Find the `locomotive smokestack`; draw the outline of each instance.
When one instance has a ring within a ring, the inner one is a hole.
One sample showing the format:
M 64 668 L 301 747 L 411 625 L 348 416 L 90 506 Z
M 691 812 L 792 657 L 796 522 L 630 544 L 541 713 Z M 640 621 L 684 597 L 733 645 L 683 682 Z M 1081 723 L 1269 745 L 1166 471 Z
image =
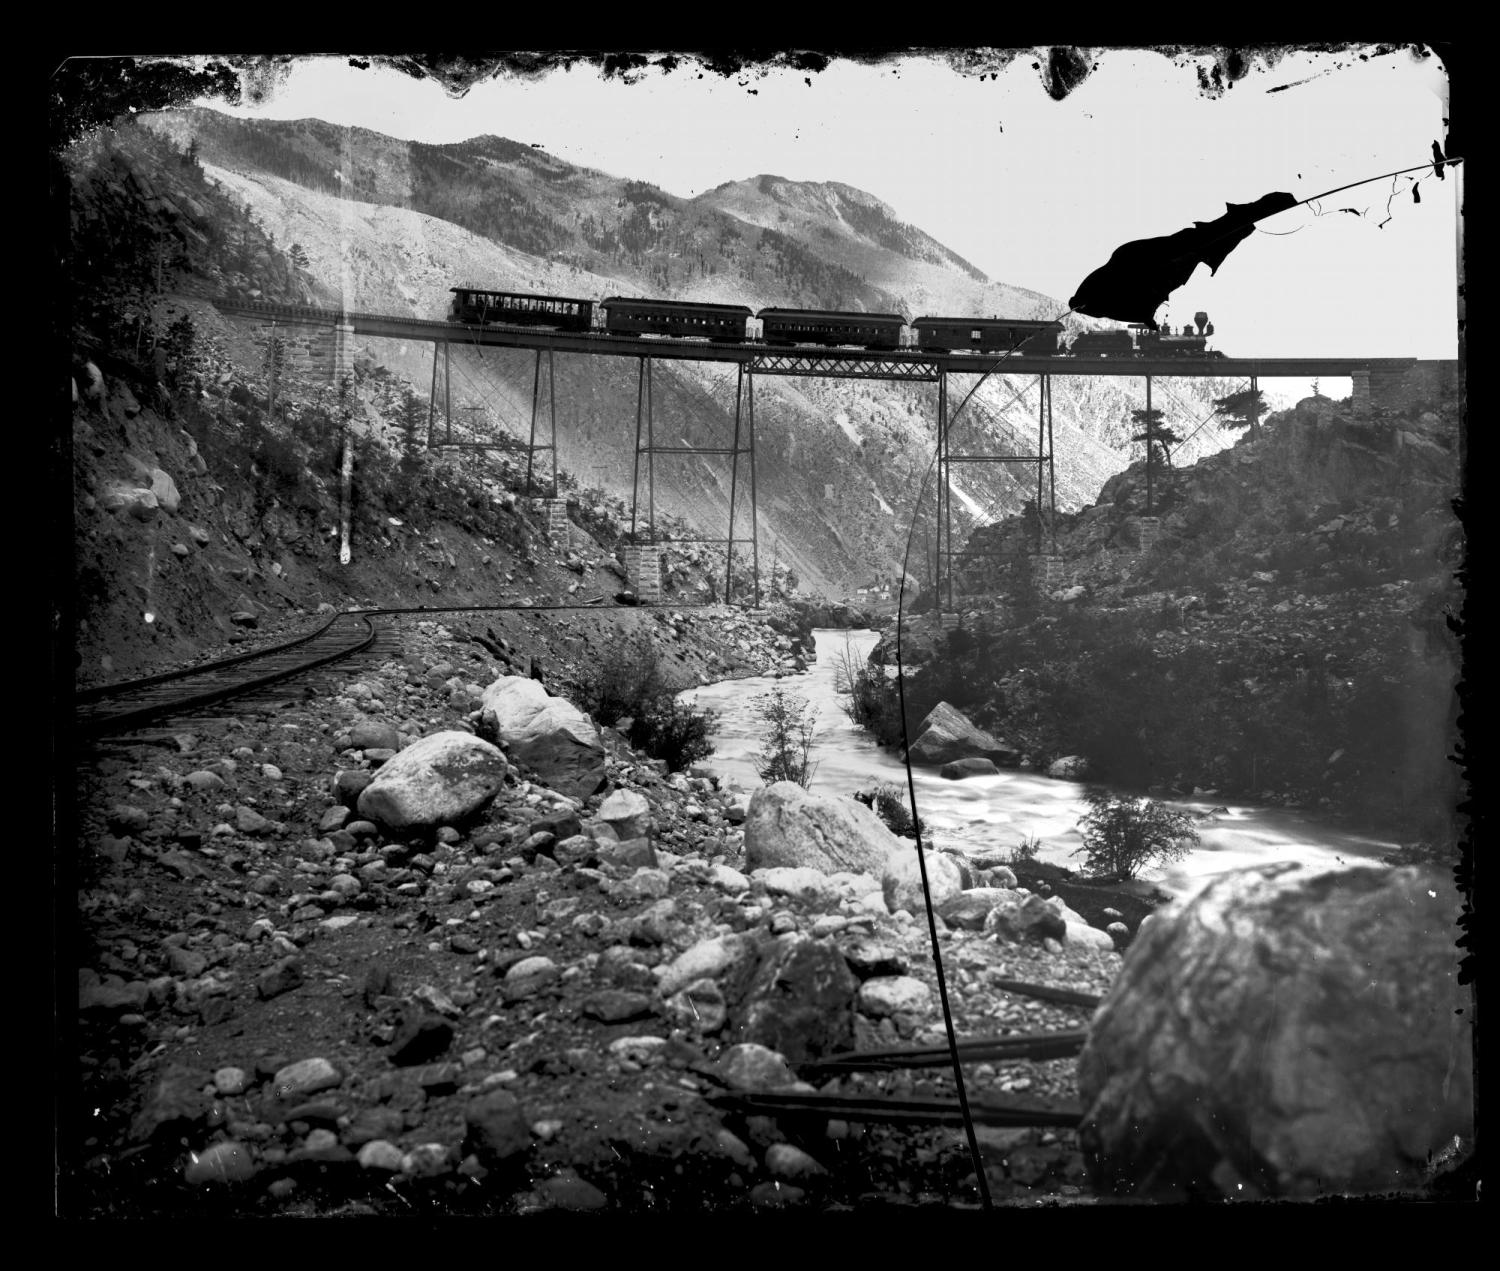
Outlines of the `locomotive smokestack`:
M 1194 320 L 1200 335 L 1204 334 L 1208 320 L 1208 314 L 1204 311 L 1199 311 L 1194 314 Z

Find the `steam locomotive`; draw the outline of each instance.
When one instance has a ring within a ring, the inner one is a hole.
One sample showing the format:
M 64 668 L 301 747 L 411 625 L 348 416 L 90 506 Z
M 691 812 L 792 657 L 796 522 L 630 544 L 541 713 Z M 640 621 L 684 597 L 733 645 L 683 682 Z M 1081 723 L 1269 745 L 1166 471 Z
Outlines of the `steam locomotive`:
M 1169 327 L 1153 330 L 1141 324 L 1131 324 L 1128 328 L 1081 333 L 1075 338 L 1070 348 L 1071 355 L 1085 357 L 1222 358 L 1225 354 L 1207 349 L 1208 337 L 1212 336 L 1214 329 L 1205 312 L 1199 311 L 1194 316 L 1196 327 L 1186 324 L 1179 335 Z
M 1144 358 L 1197 358 L 1225 356 L 1206 347 L 1214 329 L 1203 312 L 1195 314 L 1196 328 L 1152 330 L 1139 324 L 1123 329 L 1081 333 L 1065 346 L 1062 322 L 1007 318 L 919 317 L 908 323 L 901 315 L 771 308 L 754 313 L 746 306 L 612 296 L 601 301 L 455 287 L 448 320 L 463 325 L 503 324 L 638 338 L 704 339 L 716 343 L 762 343 L 769 346 L 856 347 L 880 351 L 911 349 L 936 353 L 1010 354 L 1029 357 Z

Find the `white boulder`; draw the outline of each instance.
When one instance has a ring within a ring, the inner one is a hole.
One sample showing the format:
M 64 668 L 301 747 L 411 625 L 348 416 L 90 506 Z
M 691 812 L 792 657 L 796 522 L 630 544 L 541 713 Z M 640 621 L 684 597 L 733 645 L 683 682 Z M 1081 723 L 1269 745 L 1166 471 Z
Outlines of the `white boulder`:
M 596 815 L 596 819 L 611 828 L 619 839 L 623 841 L 649 836 L 654 823 L 650 805 L 644 796 L 634 790 L 616 789 L 604 800 Z
M 171 514 L 177 512 L 180 504 L 180 494 L 171 476 L 160 468 L 155 468 L 150 471 L 150 489 L 157 499 L 160 506 Z
M 903 1012 L 921 1012 L 927 1009 L 931 1001 L 931 991 L 923 981 L 909 976 L 878 976 L 866 980 L 858 990 L 858 1007 L 863 1014 L 879 1018 Z
M 458 824 L 489 802 L 502 787 L 508 768 L 504 755 L 495 746 L 467 732 L 446 731 L 418 740 L 386 762 L 358 797 L 358 814 L 393 831 Z
M 814 795 L 793 782 L 778 782 L 754 792 L 744 827 L 747 870 L 778 866 L 815 868 L 829 874 L 844 871 L 882 876 L 889 856 L 910 846 L 893 834 L 873 811 L 851 799 Z
M 840 897 L 840 890 L 830 877 L 820 870 L 807 867 L 770 867 L 752 871 L 750 881 L 764 886 L 768 894 L 798 899 L 810 903 L 834 904 Z
M 1105 952 L 1114 951 L 1116 947 L 1114 937 L 1107 932 L 1083 922 L 1066 921 L 1065 943 L 1071 946 L 1095 948 Z
M 921 864 L 915 847 L 889 857 L 882 879 L 882 891 L 888 909 L 891 913 L 904 909 L 916 916 L 925 913 L 926 904 L 922 885 Z M 928 849 L 925 853 L 928 885 L 934 910 L 963 892 L 963 876 L 959 866 L 952 856 Z
M 585 798 L 599 790 L 605 779 L 603 743 L 590 717 L 566 699 L 549 695 L 539 682 L 528 677 L 504 676 L 491 683 L 481 694 L 479 733 L 484 737 L 505 745 L 513 759 L 530 767 L 547 786 L 571 796 Z
M 704 979 L 713 980 L 736 966 L 756 956 L 754 942 L 745 935 L 733 934 L 698 942 L 682 953 L 667 966 L 658 983 L 658 989 L 663 997 L 670 997 L 695 982 Z

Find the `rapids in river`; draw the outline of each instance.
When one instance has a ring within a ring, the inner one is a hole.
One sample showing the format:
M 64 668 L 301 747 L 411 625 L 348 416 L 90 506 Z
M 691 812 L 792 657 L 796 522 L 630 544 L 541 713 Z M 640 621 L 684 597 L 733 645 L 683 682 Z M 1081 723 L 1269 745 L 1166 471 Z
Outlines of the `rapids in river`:
M 816 630 L 817 660 L 806 673 L 718 682 L 682 693 L 678 699 L 717 714 L 711 732 L 716 749 L 706 763 L 729 786 L 751 791 L 762 785 L 752 760 L 766 731 L 754 700 L 777 685 L 806 699 L 816 712 L 811 791 L 845 796 L 881 783 L 897 784 L 906 798 L 906 768 L 895 751 L 883 749 L 848 718 L 837 682 L 847 656 L 851 665 L 862 665 L 879 637 L 873 630 Z M 1003 770 L 997 775 L 952 780 L 939 777 L 937 768 L 913 767 L 918 813 L 924 825 L 923 844 L 1015 847 L 1029 837 L 1042 841 L 1038 859 L 1082 872 L 1084 859 L 1078 822 L 1087 811 L 1082 784 L 1023 770 Z M 1236 804 L 1213 797 L 1163 801 L 1198 818 L 1199 845 L 1180 861 L 1143 868 L 1138 882 L 1180 897 L 1218 874 L 1251 866 L 1291 860 L 1318 871 L 1349 866 L 1383 866 L 1380 857 L 1398 844 L 1355 833 L 1315 815 L 1285 808 Z

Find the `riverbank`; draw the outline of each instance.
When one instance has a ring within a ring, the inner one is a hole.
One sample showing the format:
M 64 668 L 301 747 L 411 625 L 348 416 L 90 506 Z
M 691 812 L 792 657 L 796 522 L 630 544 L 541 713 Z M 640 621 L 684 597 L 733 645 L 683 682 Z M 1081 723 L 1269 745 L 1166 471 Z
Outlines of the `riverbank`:
M 742 935 L 764 950 L 802 941 L 838 951 L 858 974 L 904 976 L 923 986 L 900 1010 L 864 1004 L 851 1017 L 859 1047 L 942 1042 L 926 923 L 870 906 L 858 887 L 794 888 L 744 870 L 737 800 L 706 777 L 667 774 L 606 729 L 608 790 L 640 796 L 654 821 L 651 864 L 559 862 L 560 827 L 597 818 L 602 795 L 569 801 L 518 772 L 478 821 L 413 844 L 335 816 L 334 775 L 379 763 L 350 747 L 356 723 L 415 724 L 421 732 L 467 727 L 467 699 L 453 687 L 504 669 L 444 620 L 409 625 L 401 655 L 323 699 L 299 699 L 201 726 L 169 747 L 113 745 L 84 757 L 77 778 L 77 867 L 62 916 L 78 998 L 61 1002 L 58 1069 L 67 1084 L 60 1135 L 63 1211 L 74 1216 L 144 1218 L 525 1213 L 554 1207 L 624 1213 L 972 1206 L 979 1200 L 961 1132 L 736 1116 L 711 1103 L 734 1066 L 736 1001 L 717 1024 L 656 991 L 667 967 L 705 942 Z M 1088 1012 L 1011 995 L 996 982 L 1018 979 L 1103 994 L 1121 964 L 1113 950 L 999 945 L 977 932 L 951 928 L 941 935 L 959 1036 L 1080 1028 Z M 1003 1203 L 1086 1203 L 1093 1194 L 1072 1132 L 1025 1129 L 982 1132 L 990 1192 Z M 1072 1097 L 1071 1060 L 974 1066 L 969 1090 L 1056 1104 Z M 951 1095 L 946 1069 L 843 1081 L 845 1091 Z M 558 617 L 516 617 L 533 633 Z M 776 632 L 762 646 L 780 663 Z
M 895 785 L 906 799 L 907 771 L 896 750 L 883 747 L 849 717 L 841 680 L 848 666 L 860 667 L 879 639 L 874 631 L 819 630 L 813 633 L 817 655 L 806 673 L 788 677 L 761 677 L 686 691 L 680 699 L 716 712 L 713 734 L 717 750 L 705 763 L 727 781 L 749 791 L 759 784 L 752 757 L 761 744 L 763 725 L 753 704 L 756 696 L 779 684 L 805 698 L 817 717 L 811 753 L 814 792 L 848 795 L 880 785 Z M 1013 852 L 1024 847 L 1045 865 L 1077 872 L 1083 857 L 1079 820 L 1087 810 L 1084 797 L 1090 783 L 1049 777 L 1033 769 L 1013 769 L 956 781 L 942 778 L 937 767 L 913 768 L 918 814 L 927 828 L 928 844 L 962 851 Z M 1204 797 L 1179 799 L 1163 796 L 1175 809 L 1192 817 L 1200 839 L 1197 850 L 1180 862 L 1143 869 L 1140 881 L 1123 884 L 1124 892 L 1158 889 L 1174 896 L 1194 889 L 1207 877 L 1239 868 L 1294 860 L 1308 868 L 1334 868 L 1363 863 L 1377 865 L 1399 846 L 1393 838 L 1354 831 L 1326 813 L 1223 799 L 1216 792 Z
M 965 550 L 973 555 L 956 581 L 946 630 L 931 611 L 931 596 L 911 597 L 903 643 L 909 710 L 920 720 L 937 701 L 948 701 L 1042 768 L 1059 756 L 1084 755 L 1098 780 L 1166 797 L 1231 799 L 1336 815 L 1348 825 L 1450 857 L 1461 833 L 1462 773 L 1449 758 L 1457 737 L 1461 531 L 1451 503 L 1459 489 L 1457 405 L 1445 400 L 1397 416 L 1359 419 L 1343 404 L 1314 397 L 1271 417 L 1229 449 L 1157 476 L 1149 507 L 1144 465 L 1138 463 L 1106 482 L 1093 506 L 1055 518 L 1039 557 L 1036 519 L 1013 518 L 976 530 Z M 893 634 L 877 655 L 893 663 Z M 889 702 L 876 715 L 898 723 Z

